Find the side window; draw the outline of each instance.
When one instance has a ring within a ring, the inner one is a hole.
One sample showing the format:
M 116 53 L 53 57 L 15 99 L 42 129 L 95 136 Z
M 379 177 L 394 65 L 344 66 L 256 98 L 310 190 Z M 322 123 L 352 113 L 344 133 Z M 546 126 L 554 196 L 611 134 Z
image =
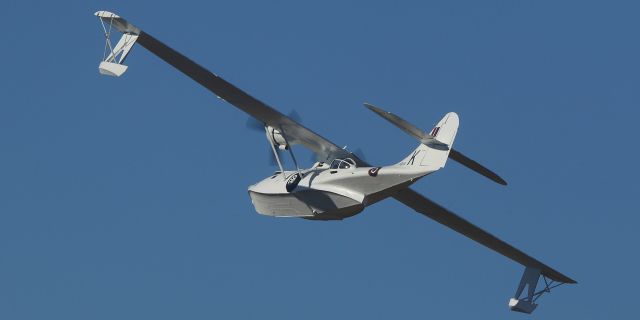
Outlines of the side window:
M 352 159 L 349 158 L 345 159 L 334 159 L 330 167 L 332 169 L 348 169 L 356 166 L 355 162 Z

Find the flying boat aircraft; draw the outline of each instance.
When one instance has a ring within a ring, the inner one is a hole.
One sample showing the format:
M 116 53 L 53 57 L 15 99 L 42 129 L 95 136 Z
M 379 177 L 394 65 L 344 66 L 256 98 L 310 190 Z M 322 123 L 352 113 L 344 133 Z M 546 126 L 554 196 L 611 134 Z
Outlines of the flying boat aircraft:
M 397 163 L 385 166 L 373 166 L 357 155 L 331 142 L 302 125 L 293 117 L 285 115 L 219 77 L 116 14 L 106 11 L 99 11 L 94 14 L 100 19 L 106 39 L 104 56 L 99 65 L 99 72 L 104 75 L 119 77 L 129 68 L 123 63 L 133 47 L 137 43 L 210 91 L 220 98 L 243 111 L 260 123 L 275 159 L 280 169 L 247 189 L 256 211 L 260 214 L 277 217 L 296 217 L 313 220 L 341 220 L 358 214 L 367 207 L 387 198 L 391 198 L 428 217 L 509 258 L 525 267 L 514 296 L 508 301 L 509 309 L 530 314 L 538 306 L 537 301 L 543 294 L 560 285 L 577 282 L 570 278 L 494 236 L 410 188 L 418 180 L 443 168 L 449 158 L 500 184 L 507 185 L 506 181 L 490 170 L 452 148 L 459 125 L 459 116 L 453 112 L 447 113 L 428 133 L 394 114 L 370 104 L 364 106 L 417 140 L 418 146 Z M 317 161 L 309 168 L 300 168 L 292 149 L 293 145 L 301 145 L 313 152 Z M 294 170 L 284 170 L 281 157 L 287 150 L 295 166 Z M 114 30 L 123 34 L 114 46 L 111 41 L 111 34 Z M 536 289 L 540 281 L 543 286 L 541 290 Z

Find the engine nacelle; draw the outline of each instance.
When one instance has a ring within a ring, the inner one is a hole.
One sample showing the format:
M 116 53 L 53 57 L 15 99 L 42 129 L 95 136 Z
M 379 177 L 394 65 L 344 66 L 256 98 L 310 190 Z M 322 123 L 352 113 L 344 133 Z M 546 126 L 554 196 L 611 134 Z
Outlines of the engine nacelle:
M 287 141 L 279 130 L 274 128 L 270 126 L 267 126 L 266 128 L 268 139 L 279 149 L 283 150 L 287 150 L 289 146 L 287 143 Z

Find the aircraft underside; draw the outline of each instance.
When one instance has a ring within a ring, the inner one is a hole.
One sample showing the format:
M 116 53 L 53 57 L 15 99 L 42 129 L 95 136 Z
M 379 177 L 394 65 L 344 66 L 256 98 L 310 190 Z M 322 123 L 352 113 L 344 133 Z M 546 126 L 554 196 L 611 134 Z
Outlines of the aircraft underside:
M 364 167 L 332 168 L 322 163 L 318 163 L 310 170 L 278 172 L 249 187 L 248 191 L 257 212 L 264 215 L 280 217 L 299 217 L 315 220 L 339 220 L 350 217 L 360 212 L 366 207 L 392 195 L 396 191 L 407 187 L 422 177 L 432 172 L 431 170 L 408 170 L 403 167 L 396 166 L 378 167 Z
M 298 217 L 316 220 L 341 220 L 359 213 L 365 208 L 364 204 L 350 198 L 335 193 L 319 190 L 307 189 L 285 194 L 267 194 L 249 191 L 252 201 L 257 212 L 264 215 L 280 217 Z

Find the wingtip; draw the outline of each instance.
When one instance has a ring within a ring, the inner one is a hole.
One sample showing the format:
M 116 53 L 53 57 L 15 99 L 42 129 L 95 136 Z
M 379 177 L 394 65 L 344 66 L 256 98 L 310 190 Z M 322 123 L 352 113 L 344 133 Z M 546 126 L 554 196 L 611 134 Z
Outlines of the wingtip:
M 481 174 L 483 175 L 496 183 L 501 185 L 504 186 L 508 186 L 508 182 L 493 172 L 489 171 L 485 176 L 485 174 Z
M 120 18 L 120 16 L 112 12 L 105 10 L 99 10 L 94 13 L 94 15 L 103 18 Z
M 373 112 L 381 115 L 386 114 L 392 114 L 391 112 L 387 111 L 375 106 L 372 104 L 366 102 L 362 104 L 368 109 Z
M 562 274 L 558 273 L 559 277 L 552 277 L 554 276 L 544 275 L 546 276 L 552 280 L 560 282 L 564 284 L 578 284 L 578 282 L 577 281 Z
M 487 169 L 489 174 L 488 178 L 497 183 L 503 186 L 507 186 L 508 184 L 508 182 L 496 173 Z

